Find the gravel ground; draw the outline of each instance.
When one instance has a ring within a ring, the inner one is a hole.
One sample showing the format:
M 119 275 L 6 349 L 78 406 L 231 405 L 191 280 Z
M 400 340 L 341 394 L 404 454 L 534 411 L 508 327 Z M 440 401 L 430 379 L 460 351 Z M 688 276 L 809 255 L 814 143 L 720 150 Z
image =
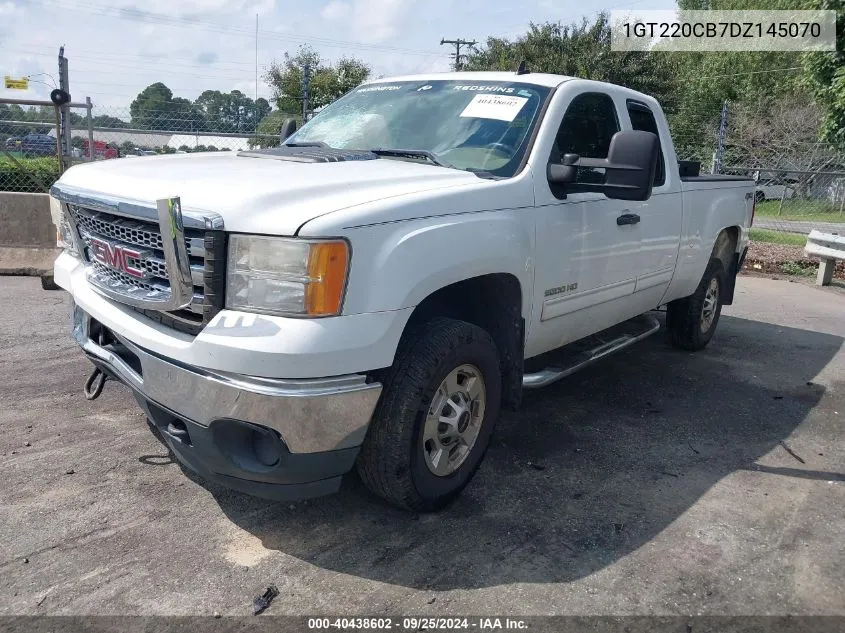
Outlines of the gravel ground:
M 818 258 L 806 258 L 802 246 L 793 246 L 761 242 L 750 242 L 749 250 L 743 269 L 745 271 L 767 273 L 785 273 L 784 264 L 789 265 L 794 263 L 800 268 L 805 270 L 807 275 L 815 275 L 818 269 Z M 835 270 L 835 278 L 845 279 L 845 261 L 838 261 Z

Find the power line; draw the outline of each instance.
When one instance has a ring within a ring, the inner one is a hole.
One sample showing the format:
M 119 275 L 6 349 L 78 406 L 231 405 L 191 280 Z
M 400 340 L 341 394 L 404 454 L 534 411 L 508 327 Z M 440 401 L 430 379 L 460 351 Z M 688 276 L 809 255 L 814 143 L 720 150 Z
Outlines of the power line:
M 461 69 L 462 59 L 465 55 L 462 56 L 460 52 L 461 46 L 465 45 L 469 47 L 475 46 L 478 43 L 474 40 L 471 41 L 458 38 L 460 39 L 452 40 L 441 39 L 440 45 L 450 44 L 455 46 L 455 52 L 452 57 L 454 58 L 454 69 L 457 71 Z
M 169 16 L 164 14 L 139 10 L 117 9 L 104 5 L 81 1 L 68 2 L 64 0 L 35 0 L 41 4 L 129 21 L 168 26 L 197 28 L 223 34 L 252 38 L 256 36 L 253 30 L 220 23 L 206 21 L 180 16 Z M 401 53 L 411 55 L 429 55 L 433 51 L 377 44 L 356 42 L 320 37 L 307 34 L 298 35 L 288 34 L 283 35 L 273 31 L 261 31 L 259 35 L 266 40 L 320 45 L 331 48 L 340 48 Z

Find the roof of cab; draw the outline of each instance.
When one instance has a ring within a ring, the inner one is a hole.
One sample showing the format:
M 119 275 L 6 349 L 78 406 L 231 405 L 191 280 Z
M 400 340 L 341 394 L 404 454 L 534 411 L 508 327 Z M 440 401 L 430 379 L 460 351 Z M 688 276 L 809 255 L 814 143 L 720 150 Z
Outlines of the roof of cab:
M 548 87 L 556 87 L 565 82 L 575 78 L 567 76 L 542 73 L 529 73 L 518 75 L 514 72 L 447 72 L 445 73 L 431 73 L 381 78 L 365 82 L 365 84 L 388 83 L 412 81 L 427 81 L 446 80 L 469 81 L 488 81 L 531 84 Z

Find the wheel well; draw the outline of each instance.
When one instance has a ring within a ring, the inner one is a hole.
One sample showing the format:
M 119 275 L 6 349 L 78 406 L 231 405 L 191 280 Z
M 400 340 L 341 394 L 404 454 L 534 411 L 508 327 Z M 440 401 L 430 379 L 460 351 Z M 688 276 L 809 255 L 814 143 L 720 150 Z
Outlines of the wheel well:
M 423 324 L 437 317 L 445 317 L 465 321 L 481 327 L 491 335 L 499 351 L 502 380 L 502 405 L 512 409 L 518 408 L 521 398 L 523 366 L 524 334 L 524 321 L 522 317 L 522 293 L 519 281 L 513 274 L 495 273 L 460 281 L 442 288 L 428 296 L 415 308 L 403 333 L 403 338 Z
M 734 226 L 723 229 L 716 238 L 711 256 L 721 260 L 726 272 L 730 271 L 739 237 L 739 228 Z
M 732 304 L 734 292 L 736 275 L 738 274 L 738 255 L 736 251 L 739 238 L 739 227 L 733 226 L 722 230 L 716 239 L 711 256 L 719 259 L 722 263 L 726 276 L 728 287 L 722 304 L 728 305 Z

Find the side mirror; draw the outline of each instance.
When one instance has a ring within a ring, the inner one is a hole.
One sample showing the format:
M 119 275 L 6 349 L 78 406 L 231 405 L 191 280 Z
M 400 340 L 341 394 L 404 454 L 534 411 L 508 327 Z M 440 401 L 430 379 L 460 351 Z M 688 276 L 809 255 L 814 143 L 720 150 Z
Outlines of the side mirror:
M 565 184 L 575 182 L 577 174 L 577 170 L 580 159 L 579 154 L 568 153 L 561 156 L 561 163 L 549 163 L 547 173 L 549 182 L 553 184 Z
M 577 184 L 578 189 L 582 191 L 593 191 L 604 193 L 608 198 L 637 201 L 647 200 L 651 195 L 659 153 L 659 139 L 654 133 L 642 131 L 625 130 L 616 133 L 611 140 L 607 159 L 581 158 L 574 154 L 564 154 L 561 164 L 550 164 L 548 168 L 548 179 L 551 184 L 560 184 L 575 183 L 578 167 L 588 167 L 604 169 L 605 177 L 603 184 Z
M 297 127 L 296 120 L 294 119 L 286 119 L 283 123 L 280 131 L 280 135 L 283 141 L 292 135 L 296 131 Z

